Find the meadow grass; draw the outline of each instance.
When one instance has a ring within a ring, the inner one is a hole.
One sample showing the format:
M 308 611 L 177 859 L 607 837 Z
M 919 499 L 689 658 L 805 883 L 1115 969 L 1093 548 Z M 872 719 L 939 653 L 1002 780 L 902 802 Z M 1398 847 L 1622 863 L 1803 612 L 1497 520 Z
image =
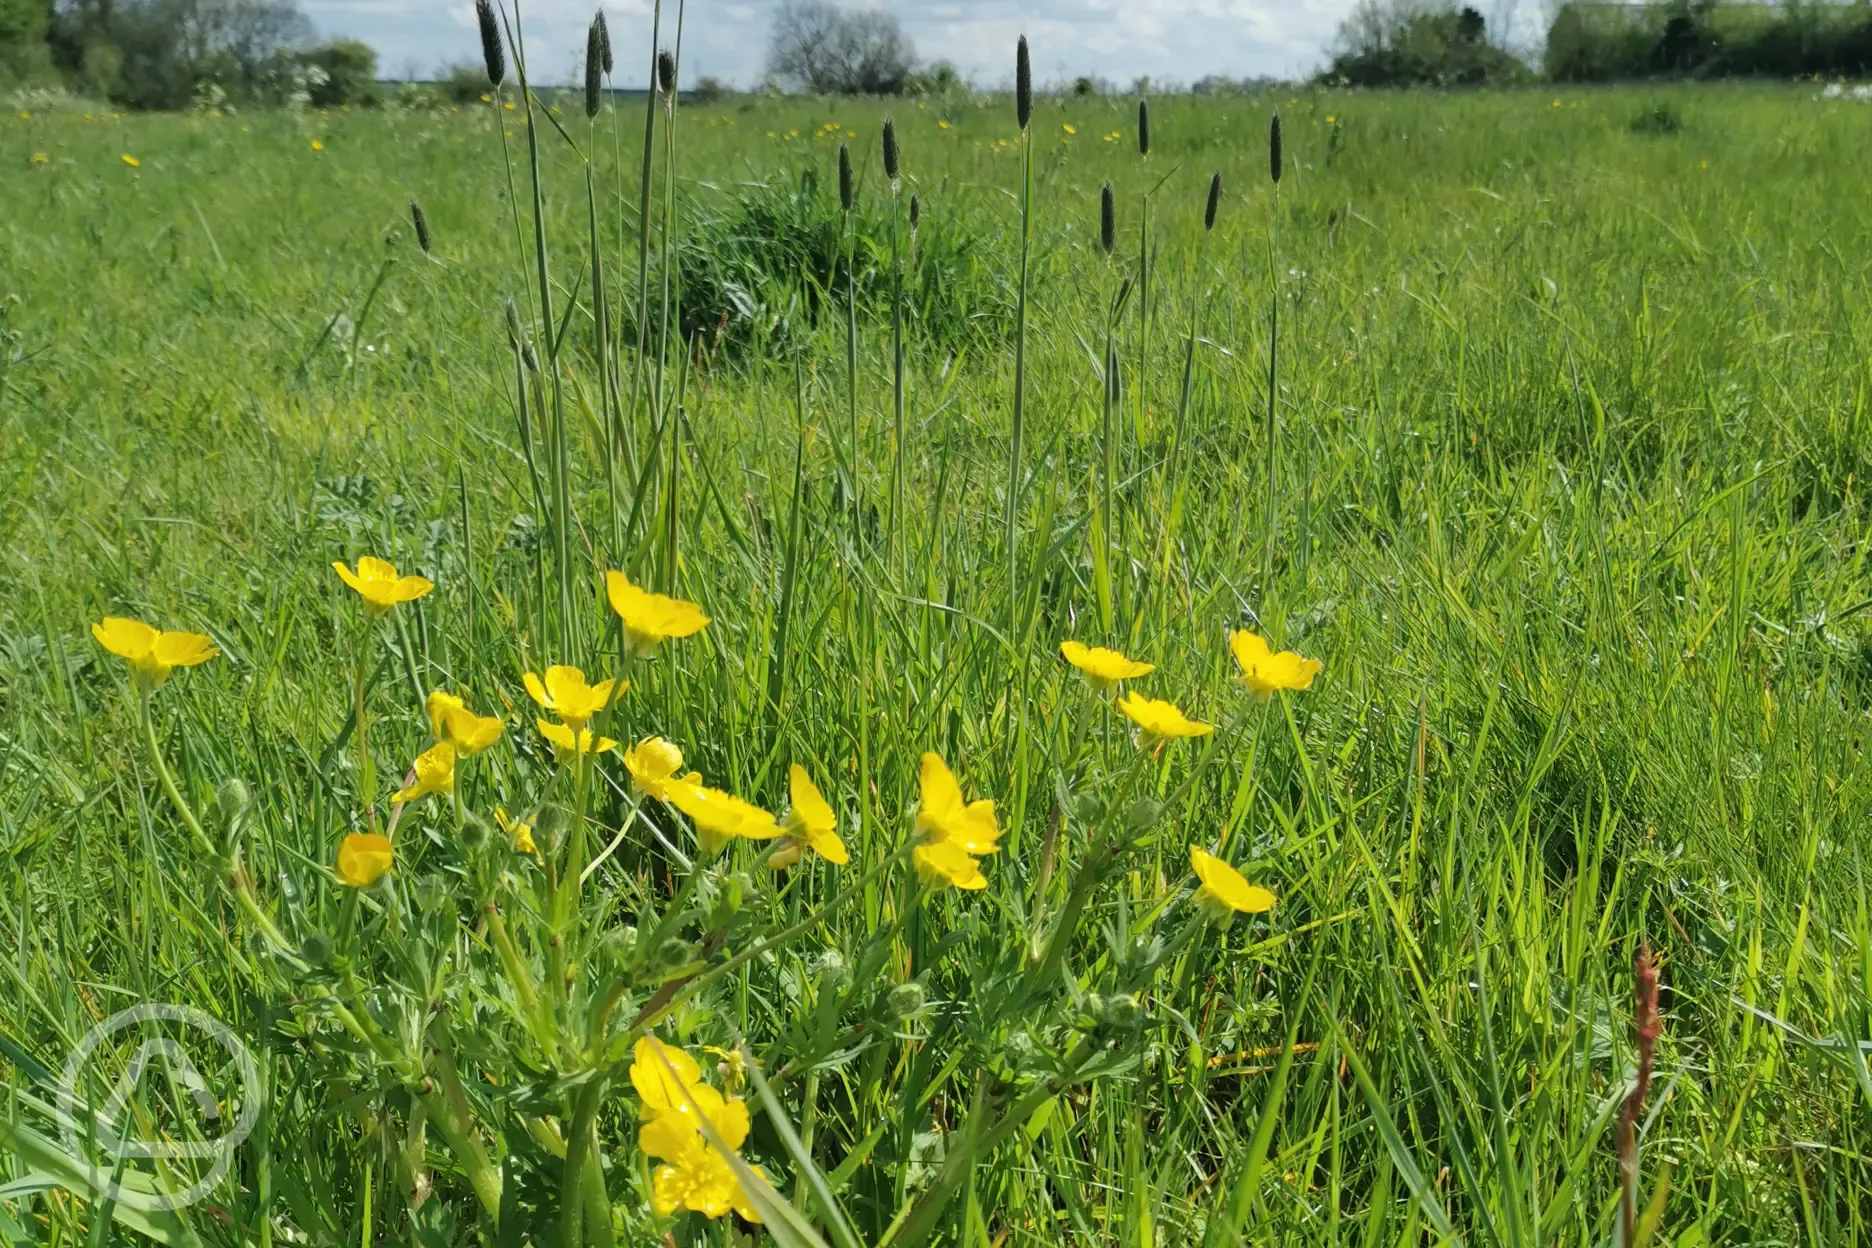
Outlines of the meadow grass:
M 1662 964 L 1662 1039 L 1643 1117 L 1639 1205 L 1661 1190 L 1660 1241 L 1860 1244 L 1872 1214 L 1866 1050 L 1872 947 L 1863 872 L 1872 581 L 1864 562 L 1871 204 L 1858 188 L 1865 112 L 1804 89 L 1755 86 L 1447 96 L 1334 93 L 1152 102 L 1150 160 L 1136 154 L 1134 100 L 1036 100 L 1022 450 L 1010 465 L 1024 158 L 1011 100 L 890 104 L 922 224 L 902 252 L 913 300 L 920 253 L 972 239 L 943 297 L 985 313 L 940 338 L 910 304 L 899 427 L 890 296 L 892 251 L 855 246 L 844 286 L 779 275 L 746 331 L 636 355 L 640 240 L 655 306 L 670 237 L 713 238 L 755 188 L 802 185 L 836 215 L 838 142 L 854 153 L 857 214 L 894 212 L 876 154 L 884 103 L 782 99 L 681 106 L 640 234 L 635 112 L 539 116 L 537 235 L 523 111 L 0 119 L 0 459 L 6 540 L 0 600 L 0 1013 L 9 1091 L 0 1237 L 102 1243 L 109 1222 L 41 1148 L 43 1080 L 103 1016 L 151 999 L 206 1008 L 261 1052 L 268 1106 L 231 1175 L 203 1205 L 118 1229 L 171 1242 L 603 1242 L 595 1184 L 623 1242 L 728 1243 L 732 1222 L 655 1219 L 630 1084 L 567 1078 L 615 1053 L 559 1064 L 491 944 L 458 811 L 577 806 L 568 842 L 626 834 L 572 901 L 514 854 L 500 872 L 527 977 L 620 975 L 628 1013 L 670 1003 L 654 976 L 713 968 L 659 1031 L 692 1051 L 747 1045 L 755 1123 L 744 1148 L 802 1219 L 766 1218 L 778 1242 L 1496 1244 L 1619 1242 L 1618 1116 L 1634 1078 L 1634 957 L 1647 942 Z M 621 767 L 556 768 L 519 675 L 559 661 L 631 680 L 611 735 L 668 737 L 712 783 L 779 812 L 800 762 L 837 809 L 853 863 L 770 873 L 753 843 L 700 870 L 686 822 L 633 794 Z M 362 894 L 331 878 L 340 840 L 373 827 L 430 733 L 421 702 L 440 686 L 508 724 L 447 801 L 403 807 L 392 883 Z M 996 805 L 1005 834 L 982 891 L 919 894 L 904 863 L 926 749 Z M 1058 656 L 1068 636 L 1157 665 L 1136 687 L 1219 727 L 1151 756 Z M 105 614 L 207 633 L 223 653 L 153 693 L 154 756 L 121 668 L 86 633 Z M 702 603 L 709 627 L 621 670 L 603 568 Z M 270 945 L 204 845 L 161 790 L 159 756 L 199 810 L 233 777 L 252 793 L 237 836 L 252 901 L 296 952 Z M 1311 689 L 1259 703 L 1236 683 L 1225 632 L 1247 628 L 1325 663 Z M 1190 845 L 1232 861 L 1279 904 L 1222 928 L 1192 920 Z M 438 587 L 372 628 L 330 562 L 383 555 Z M 1115 285 L 1141 261 L 1100 247 L 1099 186 L 1111 180 L 1123 239 L 1150 190 L 1149 292 L 1113 330 Z M 402 1067 L 346 1039 L 331 1000 L 410 1030 Z M 473 1137 L 499 1172 L 493 1212 L 460 1145 Z M 1275 199 L 1265 145 L 1270 111 L 1283 113 L 1285 170 Z M 660 963 L 615 934 L 693 938 Z M 615 318 L 591 314 L 594 236 Z M 1684 122 L 1665 135 L 1632 124 L 1664 103 Z M 1214 170 L 1226 188 L 1213 234 L 1201 227 Z M 428 259 L 408 226 L 413 195 L 433 229 Z

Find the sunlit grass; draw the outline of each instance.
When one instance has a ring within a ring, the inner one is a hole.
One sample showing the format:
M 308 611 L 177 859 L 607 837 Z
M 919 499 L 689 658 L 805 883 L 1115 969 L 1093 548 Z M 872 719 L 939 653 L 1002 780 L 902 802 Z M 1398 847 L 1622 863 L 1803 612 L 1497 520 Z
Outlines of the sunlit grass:
M 1152 101 L 1150 161 L 1136 155 L 1134 100 L 1037 100 L 1023 450 L 1011 465 L 1012 322 L 932 344 L 915 312 L 917 250 L 951 229 L 983 241 L 984 262 L 948 273 L 970 306 L 1011 308 L 1019 270 L 1021 145 L 1011 101 L 891 103 L 922 239 L 908 243 L 900 442 L 889 302 L 763 307 L 742 346 L 670 348 L 636 380 L 638 217 L 637 106 L 601 116 L 588 215 L 585 166 L 544 116 L 538 122 L 552 330 L 541 325 L 521 111 L 148 118 L 0 115 L 0 466 L 6 546 L 0 613 L 1 1032 L 17 1097 L 105 1014 L 145 999 L 207 1008 L 266 1054 L 272 1107 L 213 1204 L 179 1214 L 201 1238 L 467 1242 L 487 1200 L 440 1120 L 405 1172 L 422 1068 L 363 1083 L 357 1052 L 298 1033 L 328 979 L 272 958 L 257 911 L 304 961 L 325 950 L 386 976 L 386 918 L 341 881 L 345 838 L 379 835 L 411 763 L 440 736 L 425 700 L 445 688 L 506 733 L 400 816 L 392 880 L 413 932 L 436 920 L 423 880 L 458 880 L 462 819 L 517 879 L 540 880 L 567 827 L 515 822 L 578 791 L 594 813 L 585 890 L 539 885 L 510 959 L 463 909 L 463 971 L 429 987 L 452 1018 L 580 958 L 595 978 L 663 929 L 700 847 L 663 787 L 691 768 L 739 808 L 708 902 L 747 886 L 727 947 L 662 954 L 725 960 L 826 912 L 785 943 L 723 971 L 675 1005 L 660 1034 L 693 1055 L 747 1043 L 758 1076 L 704 1072 L 753 1116 L 741 1153 L 840 1248 L 914 1225 L 949 1243 L 1263 1243 L 1611 1243 L 1618 1220 L 1614 1125 L 1633 1074 L 1633 956 L 1647 940 L 1662 961 L 1664 1031 L 1643 1134 L 1643 1196 L 1675 1165 L 1660 1234 L 1678 1243 L 1856 1241 L 1866 1233 L 1872 923 L 1864 904 L 1867 415 L 1863 109 L 1807 89 L 1756 87 L 1457 97 L 1350 95 Z M 557 1227 L 567 1165 L 544 1140 L 592 1139 L 623 1243 L 658 1227 L 626 1052 L 578 1136 L 578 1089 L 553 1086 L 532 1012 L 482 1015 L 464 1077 L 528 1216 Z M 892 211 L 876 151 L 885 104 L 778 98 L 678 110 L 676 237 L 724 217 L 747 183 L 814 172 L 834 213 L 838 144 L 851 145 L 858 214 Z M 207 636 L 220 653 L 140 696 L 89 627 L 109 615 Z M 1099 187 L 1110 178 L 1125 240 L 1151 187 L 1149 320 L 1100 341 L 1130 255 L 1101 249 Z M 1125 687 L 1215 731 L 1171 741 L 1060 657 L 1069 638 L 1154 666 Z M 635 654 L 605 571 L 709 617 Z M 631 686 L 584 729 L 522 680 L 559 663 Z M 375 621 L 330 566 L 368 554 L 436 585 Z M 966 804 L 992 796 L 996 823 L 913 845 L 935 756 Z M 793 766 L 832 809 L 851 863 L 769 857 L 810 840 Z M 88 1235 L 90 1204 L 27 1194 L 0 1207 L 39 1238 Z M 249 893 L 223 888 L 218 793 L 238 777 L 252 798 L 239 834 Z M 587 238 L 601 242 L 619 370 L 600 383 Z M 959 1127 L 983 1099 L 1033 1111 L 974 1157 Z M 593 942 L 563 955 L 525 943 L 562 905 Z M 1047 1083 L 1087 1037 L 1102 1047 L 1097 1081 Z M 1277 204 L 1267 178 L 1267 116 L 1283 114 L 1286 166 Z M 662 131 L 646 290 L 660 300 Z M 159 756 L 205 824 L 191 831 L 164 793 Z M 1631 128 L 1662 102 L 1685 122 L 1670 136 Z M 723 1224 L 687 1215 L 677 1242 L 721 1242 Z M 1270 302 L 1279 305 L 1279 389 L 1267 394 Z M 519 393 L 564 466 L 516 428 Z M 1212 171 L 1226 187 L 1212 236 L 1201 228 Z M 434 233 L 427 260 L 408 226 L 414 194 Z M 1241 872 L 1197 880 L 1192 847 Z M 618 436 L 646 476 L 606 472 Z

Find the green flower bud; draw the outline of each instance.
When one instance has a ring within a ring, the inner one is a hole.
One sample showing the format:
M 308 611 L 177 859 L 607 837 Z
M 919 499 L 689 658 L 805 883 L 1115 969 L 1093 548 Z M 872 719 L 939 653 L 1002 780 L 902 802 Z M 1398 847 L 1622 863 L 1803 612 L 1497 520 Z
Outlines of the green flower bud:
M 462 848 L 466 851 L 472 853 L 478 852 L 492 840 L 494 833 L 493 829 L 485 817 L 471 812 L 465 818 L 459 833 L 459 837 Z
M 914 980 L 895 986 L 887 996 L 887 1008 L 891 1017 L 898 1021 L 904 1021 L 919 1015 L 927 1004 L 927 991 L 921 983 Z
M 548 805 L 539 812 L 536 824 L 536 842 L 543 853 L 550 856 L 557 855 L 563 847 L 570 830 L 571 818 L 563 808 Z

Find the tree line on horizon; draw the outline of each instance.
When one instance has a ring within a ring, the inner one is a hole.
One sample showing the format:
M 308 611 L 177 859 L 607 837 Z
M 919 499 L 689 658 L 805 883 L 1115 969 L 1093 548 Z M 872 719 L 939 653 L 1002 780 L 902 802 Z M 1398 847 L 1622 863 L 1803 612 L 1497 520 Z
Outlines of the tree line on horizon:
M 1512 85 L 1536 81 L 1593 82 L 1671 78 L 1857 76 L 1872 72 L 1872 7 L 1863 0 L 1785 4 L 1708 0 L 1654 0 L 1644 3 L 1567 0 L 1556 8 L 1538 59 L 1512 48 L 1474 6 L 1450 0 L 1362 0 L 1340 26 L 1334 53 L 1315 83 L 1367 87 Z M 193 105 L 374 104 L 382 98 L 374 49 L 349 38 L 319 42 L 296 0 L 0 0 L 0 89 L 50 85 L 133 109 L 182 109 Z M 828 95 L 944 95 L 972 89 L 950 61 L 923 61 L 897 18 L 879 8 L 855 9 L 827 0 L 783 0 L 770 30 L 762 89 Z M 447 69 L 440 88 L 445 98 L 465 101 L 482 90 L 476 74 Z M 1108 94 L 1119 89 L 1099 76 L 1085 74 L 1061 87 L 1074 95 Z M 1187 88 L 1196 92 L 1254 88 L 1264 80 L 1209 77 Z M 711 99 L 729 91 L 716 79 L 702 78 L 685 93 Z M 1132 87 L 1162 93 L 1175 87 L 1141 80 Z

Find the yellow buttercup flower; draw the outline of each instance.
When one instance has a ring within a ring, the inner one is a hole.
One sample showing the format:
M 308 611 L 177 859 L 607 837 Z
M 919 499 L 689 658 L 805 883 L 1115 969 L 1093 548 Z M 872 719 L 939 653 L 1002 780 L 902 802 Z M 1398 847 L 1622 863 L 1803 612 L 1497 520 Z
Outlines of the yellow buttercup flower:
M 1089 684 L 1102 691 L 1108 691 L 1122 681 L 1139 678 L 1155 670 L 1152 664 L 1133 661 L 1121 653 L 1104 647 L 1089 647 L 1076 640 L 1066 640 L 1061 643 L 1061 653 L 1068 663 L 1080 671 Z
M 388 838 L 374 833 L 354 833 L 346 836 L 340 845 L 337 856 L 336 871 L 339 880 L 346 886 L 358 888 L 369 887 L 390 870 L 393 862 L 392 844 Z
M 523 674 L 523 682 L 529 694 L 543 708 L 556 714 L 572 728 L 582 728 L 592 716 L 609 705 L 616 696 L 620 696 L 628 686 L 609 679 L 589 685 L 581 669 L 568 666 L 553 666 L 548 668 L 543 679 L 530 671 Z
M 140 621 L 119 617 L 106 617 L 91 627 L 92 636 L 109 652 L 127 661 L 134 681 L 143 690 L 152 690 L 165 682 L 173 668 L 200 665 L 220 653 L 209 637 L 201 634 L 158 630 Z
M 1191 865 L 1201 884 L 1193 899 L 1214 917 L 1225 918 L 1234 913 L 1261 913 L 1273 908 L 1277 899 L 1270 890 L 1251 884 L 1231 865 L 1193 845 L 1190 850 Z
M 1167 701 L 1148 698 L 1133 691 L 1118 700 L 1118 709 L 1138 727 L 1140 748 L 1152 749 L 1162 741 L 1206 735 L 1213 732 L 1213 725 L 1189 719 L 1177 706 Z
M 609 752 L 615 749 L 618 743 L 613 739 L 606 737 L 595 738 L 590 729 L 581 726 L 575 729 L 568 724 L 553 723 L 544 719 L 536 719 L 536 725 L 541 734 L 554 745 L 556 754 L 562 757 L 569 754 L 574 756 Z
M 716 1219 L 732 1211 L 751 1222 L 761 1221 L 725 1156 L 710 1143 L 701 1126 L 705 1120 L 724 1146 L 737 1155 L 749 1132 L 749 1116 L 743 1099 L 724 1095 L 701 1080 L 698 1062 L 685 1052 L 644 1035 L 634 1047 L 630 1078 L 642 1101 L 637 1145 L 647 1156 L 665 1162 L 653 1172 L 652 1209 L 660 1217 L 685 1209 Z
M 49 159 L 48 155 L 43 152 L 33 152 L 30 158 L 30 164 L 35 167 L 44 165 L 48 163 Z
M 132 168 L 140 168 L 140 161 L 135 156 L 125 153 L 120 158 L 124 164 Z
M 683 755 L 679 747 L 657 735 L 642 740 L 624 751 L 623 761 L 631 776 L 634 790 L 640 794 L 661 799 L 665 797 L 668 783 L 679 774 L 683 763 Z
M 451 743 L 459 755 L 466 756 L 480 752 L 495 743 L 503 733 L 505 724 L 498 717 L 479 717 L 468 709 L 462 699 L 437 689 L 429 695 L 425 705 L 434 734 L 439 740 Z
M 997 853 L 1000 833 L 991 799 L 966 802 L 955 776 L 938 754 L 926 751 L 921 759 L 920 800 L 915 826 L 921 842 L 912 854 L 921 875 L 966 889 L 984 889 L 987 881 L 980 871 L 977 856 Z
M 317 139 L 313 139 L 310 144 L 311 148 L 314 152 L 322 152 L 324 148 L 323 142 Z
M 912 853 L 919 873 L 924 879 L 934 882 L 938 881 L 969 891 L 985 889 L 988 881 L 980 870 L 980 861 L 971 856 L 955 842 L 935 842 L 919 845 Z
M 790 808 L 782 826 L 787 835 L 786 841 L 768 858 L 768 865 L 778 870 L 794 865 L 808 847 L 837 866 L 849 863 L 849 854 L 836 830 L 837 820 L 835 812 L 802 766 L 792 763 L 789 773 Z
M 334 561 L 333 566 L 342 579 L 362 597 L 367 610 L 374 616 L 382 616 L 396 605 L 421 598 L 434 590 L 434 583 L 422 576 L 402 576 L 392 563 L 370 556 L 361 556 L 354 571 L 342 562 Z
M 644 590 L 618 570 L 608 570 L 605 575 L 607 597 L 612 608 L 622 620 L 634 653 L 646 657 L 664 640 L 688 637 L 698 632 L 710 622 L 697 604 Z
M 496 805 L 494 812 L 495 821 L 503 833 L 509 838 L 513 849 L 517 852 L 539 857 L 539 852 L 533 838 L 534 826 L 533 821 L 510 817 L 504 807 Z
M 394 793 L 391 800 L 395 803 L 406 803 L 434 793 L 453 792 L 455 780 L 456 747 L 445 739 L 418 756 L 413 765 L 415 777 L 412 782 Z
M 1258 700 L 1265 702 L 1278 690 L 1307 690 L 1323 667 L 1319 660 L 1306 658 L 1293 651 L 1272 652 L 1264 637 L 1247 630 L 1239 630 L 1230 632 L 1229 647 L 1242 672 L 1241 681 L 1256 693 Z
M 779 836 L 782 830 L 774 816 L 764 809 L 726 792 L 701 785 L 699 774 L 691 773 L 685 777 L 667 782 L 665 799 L 688 817 L 695 826 L 699 841 L 705 853 L 716 854 L 734 838 L 766 840 Z

